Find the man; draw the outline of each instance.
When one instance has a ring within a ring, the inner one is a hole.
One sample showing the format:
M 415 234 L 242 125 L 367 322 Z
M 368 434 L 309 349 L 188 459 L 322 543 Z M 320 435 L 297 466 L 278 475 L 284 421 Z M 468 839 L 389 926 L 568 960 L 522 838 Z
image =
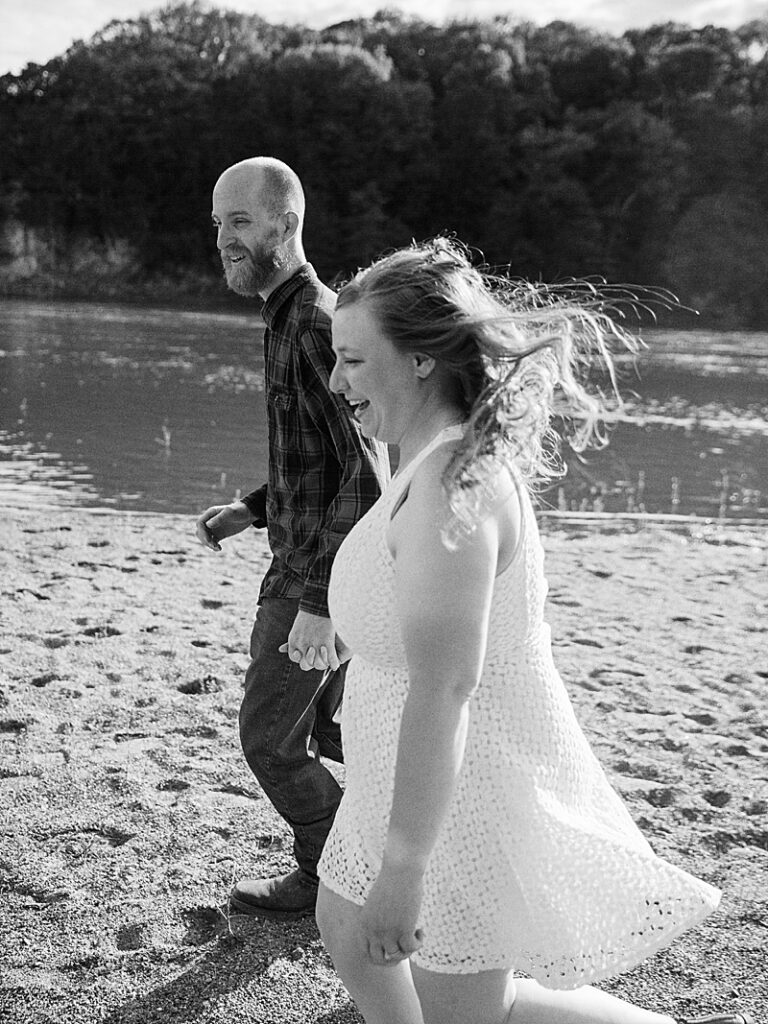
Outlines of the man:
M 223 173 L 214 187 L 212 216 L 227 283 L 234 292 L 263 299 L 265 375 L 269 447 L 268 483 L 239 501 L 207 509 L 197 520 L 197 537 L 212 550 L 220 550 L 220 541 L 253 526 L 266 527 L 273 559 L 261 585 L 240 717 L 240 736 L 245 758 L 275 808 L 292 828 L 297 869 L 286 875 L 267 879 L 242 879 L 229 897 L 234 910 L 259 916 L 291 918 L 313 913 L 318 885 L 316 866 L 341 796 L 341 788 L 319 757 L 342 761 L 340 730 L 334 718 L 342 699 L 345 659 L 328 616 L 327 591 L 332 560 L 345 534 L 377 499 L 390 471 L 385 448 L 364 438 L 343 400 L 330 392 L 329 379 L 334 362 L 331 346 L 331 319 L 336 295 L 320 282 L 304 254 L 302 236 L 305 202 L 300 180 L 286 164 L 272 158 L 259 157 L 238 162 Z

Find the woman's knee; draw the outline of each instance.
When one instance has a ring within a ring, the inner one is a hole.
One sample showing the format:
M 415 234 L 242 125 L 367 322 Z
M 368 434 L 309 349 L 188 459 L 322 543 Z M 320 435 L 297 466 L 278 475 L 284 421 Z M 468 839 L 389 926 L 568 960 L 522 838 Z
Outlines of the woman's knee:
M 506 1024 L 516 995 L 516 983 L 510 971 L 495 970 L 469 974 L 438 973 L 424 970 L 412 965 L 412 974 L 421 1003 L 424 1024 L 465 1024 L 468 1020 L 476 1024 Z
M 334 937 L 333 918 L 329 896 L 329 890 L 321 883 L 319 888 L 315 911 L 316 923 L 322 939 L 328 949 L 329 943 Z
M 319 888 L 315 914 L 317 926 L 324 944 L 329 954 L 334 960 L 350 949 L 353 924 L 354 908 L 345 900 L 334 893 L 321 883 Z

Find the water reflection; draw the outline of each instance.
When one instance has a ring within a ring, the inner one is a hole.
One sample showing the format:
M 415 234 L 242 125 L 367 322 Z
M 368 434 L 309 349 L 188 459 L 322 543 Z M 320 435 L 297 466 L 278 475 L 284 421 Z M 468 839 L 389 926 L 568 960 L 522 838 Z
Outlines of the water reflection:
M 0 503 L 28 507 L 80 505 L 195 513 L 207 505 L 227 500 L 263 481 L 266 475 L 266 434 L 263 387 L 262 328 L 257 314 L 205 313 L 92 304 L 1 301 L 0 306 Z M 648 332 L 637 378 L 627 363 L 626 387 L 632 391 L 608 448 L 579 460 L 571 456 L 568 480 L 549 490 L 544 499 L 551 507 L 621 512 L 635 509 L 712 516 L 768 517 L 768 429 L 765 400 L 768 371 L 768 335 L 751 333 Z
M 34 505 L 47 496 L 48 502 L 194 512 L 201 503 L 230 500 L 239 486 L 249 487 L 264 474 L 263 364 L 260 323 L 256 317 L 73 304 L 10 303 L 0 303 L 0 392 L 3 401 L 0 416 L 0 499 Z

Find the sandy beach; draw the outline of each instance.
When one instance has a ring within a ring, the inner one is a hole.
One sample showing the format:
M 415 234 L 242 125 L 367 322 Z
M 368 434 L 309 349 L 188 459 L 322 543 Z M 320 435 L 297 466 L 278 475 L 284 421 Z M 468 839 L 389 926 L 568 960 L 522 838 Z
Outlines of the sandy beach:
M 226 895 L 235 877 L 291 869 L 290 837 L 243 762 L 237 737 L 237 712 L 258 585 L 269 558 L 264 535 L 251 531 L 228 542 L 218 555 L 197 544 L 192 517 L 73 511 L 5 512 L 0 578 L 0 1018 L 10 1024 L 218 1024 L 342 1024 L 360 1021 L 324 952 L 313 920 L 285 926 L 227 915 Z M 662 1012 L 689 1017 L 738 1004 L 763 1024 L 768 1003 L 768 553 L 765 528 L 544 519 L 543 526 L 556 661 L 595 751 L 657 853 L 723 889 L 721 909 L 670 948 L 605 987 Z

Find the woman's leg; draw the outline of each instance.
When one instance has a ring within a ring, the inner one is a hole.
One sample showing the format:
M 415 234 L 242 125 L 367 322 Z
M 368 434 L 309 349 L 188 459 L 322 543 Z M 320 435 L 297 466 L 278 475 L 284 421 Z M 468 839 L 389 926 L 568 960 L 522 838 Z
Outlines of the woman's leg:
M 506 1024 L 515 999 L 517 983 L 509 970 L 492 970 L 470 974 L 449 974 L 429 971 L 411 964 L 412 976 L 421 1004 L 424 1024 Z
M 511 972 L 501 970 L 467 974 L 446 974 L 427 971 L 412 965 L 412 977 L 421 1002 L 424 1024 L 675 1024 L 671 1017 L 642 1009 L 598 989 L 587 986 L 571 991 L 548 990 L 533 980 L 513 978 Z
M 387 967 L 372 964 L 357 940 L 360 907 L 340 897 L 321 884 L 318 897 L 316 916 L 322 938 L 337 971 L 367 1024 L 675 1024 L 673 1018 L 646 1010 L 590 986 L 568 991 L 550 990 L 529 979 L 514 979 L 511 972 L 504 970 L 488 971 L 471 974 L 448 974 L 424 970 L 406 960 Z
M 519 978 L 516 982 L 517 993 L 514 1004 L 508 1018 L 508 1024 L 675 1024 L 672 1017 L 643 1009 L 598 989 L 588 986 L 568 991 L 556 991 L 545 988 L 534 981 Z
M 379 966 L 371 963 L 357 940 L 359 915 L 361 908 L 334 893 L 321 883 L 318 895 L 316 918 L 321 935 L 336 970 L 367 1024 L 424 1024 L 419 1001 L 413 981 L 409 962 L 405 960 L 391 966 Z

